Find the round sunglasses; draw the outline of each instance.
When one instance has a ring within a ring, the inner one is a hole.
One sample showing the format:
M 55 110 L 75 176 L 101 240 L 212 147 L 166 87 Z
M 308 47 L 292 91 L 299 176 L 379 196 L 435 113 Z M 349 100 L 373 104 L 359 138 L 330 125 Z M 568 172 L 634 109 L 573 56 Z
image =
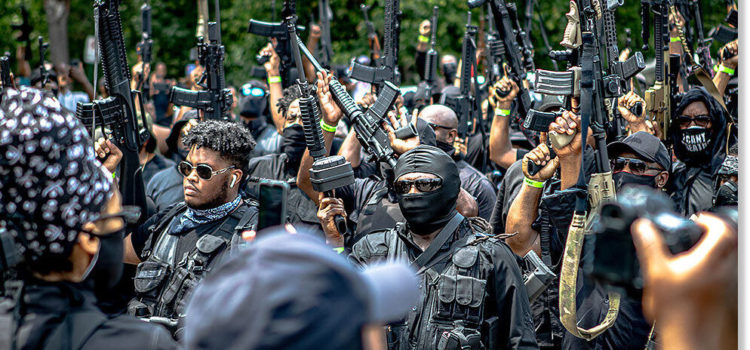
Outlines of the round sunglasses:
M 205 164 L 198 164 L 197 166 L 193 166 L 190 162 L 186 161 L 181 161 L 178 165 L 178 170 L 182 176 L 187 177 L 192 173 L 194 168 L 199 177 L 204 180 L 210 180 L 213 176 L 227 171 L 227 170 L 235 168 L 235 166 L 231 166 L 218 170 L 214 171 L 209 165 Z

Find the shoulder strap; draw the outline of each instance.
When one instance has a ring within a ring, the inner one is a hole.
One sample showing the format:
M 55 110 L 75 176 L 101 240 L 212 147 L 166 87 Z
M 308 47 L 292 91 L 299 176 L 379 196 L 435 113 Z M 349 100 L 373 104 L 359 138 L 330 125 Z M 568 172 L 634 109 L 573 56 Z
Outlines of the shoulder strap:
M 187 206 L 184 202 L 180 202 L 172 207 L 162 218 L 159 222 L 152 226 L 153 229 L 149 228 L 151 235 L 150 239 L 146 240 L 143 250 L 143 252 L 150 252 L 153 245 L 158 239 L 162 232 L 177 214 L 185 210 Z
M 372 192 L 372 193 L 365 206 L 373 205 L 377 205 L 383 197 L 383 196 L 387 194 L 389 188 L 385 187 Z
M 465 218 L 460 213 L 456 212 L 454 216 L 443 229 L 442 229 L 424 252 L 418 256 L 416 260 L 412 264 L 412 266 L 418 269 L 422 267 L 434 257 L 435 255 L 455 231 L 458 226 Z

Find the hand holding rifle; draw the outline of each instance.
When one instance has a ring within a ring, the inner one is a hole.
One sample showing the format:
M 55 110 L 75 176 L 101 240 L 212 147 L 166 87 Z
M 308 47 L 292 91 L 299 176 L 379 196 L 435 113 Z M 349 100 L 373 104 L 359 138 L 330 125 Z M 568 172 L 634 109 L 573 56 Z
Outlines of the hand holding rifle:
M 558 157 L 551 158 L 551 153 L 549 148 L 547 145 L 547 133 L 543 131 L 540 135 L 540 142 L 538 146 L 525 155 L 522 161 L 522 170 L 526 178 L 539 182 L 543 182 L 551 178 L 554 174 L 560 162 Z M 542 166 L 541 170 L 540 170 L 532 176 L 528 168 L 529 160 L 538 166 Z
M 333 75 L 328 74 L 326 71 L 317 72 L 317 95 L 323 114 L 322 118 L 325 123 L 332 126 L 336 126 L 343 115 L 340 107 L 336 104 L 330 91 L 329 85 Z
M 654 134 L 653 129 L 646 124 L 646 117 L 644 109 L 640 107 L 641 114 L 636 116 L 633 106 L 636 106 L 640 102 L 641 106 L 645 105 L 645 101 L 638 95 L 632 91 L 631 91 L 626 94 L 618 98 L 618 111 L 628 124 L 629 131 L 633 133 L 640 131 L 645 131 Z
M 516 97 L 520 90 L 516 82 L 509 78 L 505 75 L 502 79 L 496 82 L 490 90 L 490 105 L 495 109 L 502 109 L 509 110 L 513 101 Z
M 392 149 L 396 155 L 400 155 L 420 145 L 420 139 L 418 134 L 408 138 L 404 139 L 397 138 L 394 131 L 409 126 L 409 122 L 406 117 L 396 119 L 397 113 L 394 109 L 388 112 L 388 117 L 390 121 L 390 125 L 384 121 L 383 126 L 387 133 Z M 412 118 L 413 127 L 416 131 L 417 118 Z
M 323 193 L 319 193 L 319 201 L 320 205 L 317 213 L 317 217 L 323 228 L 325 235 L 326 243 L 333 247 L 344 247 L 344 238 L 337 228 L 335 221 L 336 216 L 347 217 L 343 200 L 338 198 L 326 197 Z
M 269 76 L 280 76 L 280 58 L 275 49 L 272 43 L 268 43 L 260 52 L 260 55 L 270 57 L 263 65 L 266 71 Z

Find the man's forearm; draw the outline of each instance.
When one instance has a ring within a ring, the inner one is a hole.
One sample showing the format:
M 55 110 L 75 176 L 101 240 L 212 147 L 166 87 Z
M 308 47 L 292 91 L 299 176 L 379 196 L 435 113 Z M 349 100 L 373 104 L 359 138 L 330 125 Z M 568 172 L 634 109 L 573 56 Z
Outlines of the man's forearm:
M 356 132 L 352 129 L 343 142 L 339 150 L 338 154 L 344 157 L 355 169 L 359 167 L 361 163 L 361 145 L 358 140 L 356 136 Z
M 579 176 L 581 163 L 581 159 L 580 154 L 576 154 L 560 160 L 561 188 L 561 190 L 564 190 L 574 186 L 577 181 Z
M 506 239 L 506 242 L 514 253 L 520 256 L 524 256 L 533 246 L 538 233 L 530 227 L 538 215 L 538 204 L 542 194 L 542 188 L 536 188 L 523 184 L 520 192 L 512 203 L 507 217 L 506 230 L 507 233 L 517 233 L 516 235 Z M 535 250 L 537 254 L 541 253 L 536 248 Z
M 498 165 L 507 169 L 512 163 L 516 161 L 516 150 L 512 148 L 512 144 L 509 137 L 510 130 L 509 126 L 510 120 L 510 116 L 504 116 L 500 115 L 496 112 L 492 122 L 490 133 L 490 138 L 489 155 L 490 159 Z M 510 109 L 510 105 L 505 104 L 496 109 L 496 111 L 502 110 L 506 111 Z
M 282 86 L 280 79 L 280 72 L 276 70 L 277 71 L 267 71 L 268 81 L 269 79 L 270 101 L 270 107 L 274 124 L 278 133 L 282 135 L 285 124 L 285 121 L 284 117 L 278 110 L 277 104 L 279 100 L 283 95 Z
M 302 55 L 303 66 L 307 79 L 309 83 L 313 83 L 316 79 L 314 68 L 312 64 L 305 55 Z M 307 48 L 310 52 L 314 52 L 314 50 L 318 43 L 318 39 L 314 38 L 312 36 L 308 39 Z

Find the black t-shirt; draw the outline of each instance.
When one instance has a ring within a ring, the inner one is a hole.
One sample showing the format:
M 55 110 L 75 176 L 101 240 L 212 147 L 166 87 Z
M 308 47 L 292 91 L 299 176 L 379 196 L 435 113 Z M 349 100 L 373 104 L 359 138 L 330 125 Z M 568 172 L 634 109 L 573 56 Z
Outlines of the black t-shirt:
M 175 166 L 175 162 L 162 156 L 163 155 L 155 154 L 153 158 L 148 162 L 147 162 L 143 168 L 142 177 L 145 186 L 147 185 L 152 178 L 153 178 L 155 174 L 162 170 L 172 166 Z

